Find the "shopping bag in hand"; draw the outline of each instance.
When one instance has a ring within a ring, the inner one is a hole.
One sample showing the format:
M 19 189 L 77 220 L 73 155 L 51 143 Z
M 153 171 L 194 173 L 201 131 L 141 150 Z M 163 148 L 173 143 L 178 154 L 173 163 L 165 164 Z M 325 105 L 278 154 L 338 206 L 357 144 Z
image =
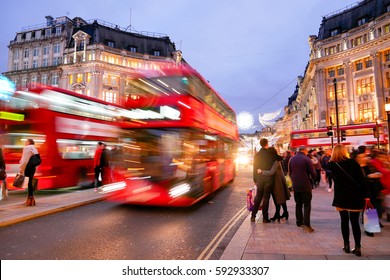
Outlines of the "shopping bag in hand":
M 254 186 L 248 190 L 247 193 L 246 198 L 247 210 L 251 211 L 253 210 L 254 200 L 254 199 L 256 195 L 256 186 Z
M 377 211 L 373 206 L 369 200 L 366 200 L 366 205 L 364 211 L 363 217 L 364 227 L 365 231 L 372 233 L 377 233 L 381 232 Z
M 25 176 L 19 173 L 15 176 L 13 184 L 13 186 L 18 188 L 22 188 L 23 183 L 25 178 Z
M 253 210 L 254 202 L 256 196 L 257 188 L 255 184 L 254 186 L 250 188 L 247 192 L 246 196 L 246 200 L 247 210 L 251 211 Z M 260 205 L 259 208 L 260 211 L 262 209 L 262 205 Z
M 28 188 L 29 178 L 30 177 L 25 177 L 22 185 L 22 189 L 27 189 Z

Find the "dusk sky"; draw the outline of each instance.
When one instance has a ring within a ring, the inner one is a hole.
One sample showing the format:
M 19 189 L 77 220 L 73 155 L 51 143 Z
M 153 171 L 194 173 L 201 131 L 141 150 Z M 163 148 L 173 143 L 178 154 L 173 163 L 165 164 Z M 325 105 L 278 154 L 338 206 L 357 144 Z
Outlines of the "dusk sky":
M 131 25 L 133 31 L 146 31 L 167 34 L 182 52 L 184 59 L 204 77 L 238 114 L 245 111 L 251 113 L 255 119 L 254 127 L 243 133 L 261 129 L 257 115 L 275 112 L 287 105 L 288 98 L 294 91 L 298 76 L 302 75 L 309 59 L 309 51 L 308 39 L 310 35 L 317 35 L 323 17 L 357 3 L 356 1 L 324 0 L 297 0 L 293 1 L 283 0 L 278 1 L 260 0 L 207 0 L 172 0 L 168 1 L 154 0 L 95 0 L 39 1 L 21 0 L 16 2 L 6 1 L 2 4 L 0 23 L 1 28 L 0 45 L 0 73 L 7 72 L 8 52 L 8 44 L 23 27 L 46 23 L 45 16 L 50 15 L 54 17 L 67 16 L 71 18 L 80 17 L 86 20 L 97 19 L 125 28 Z

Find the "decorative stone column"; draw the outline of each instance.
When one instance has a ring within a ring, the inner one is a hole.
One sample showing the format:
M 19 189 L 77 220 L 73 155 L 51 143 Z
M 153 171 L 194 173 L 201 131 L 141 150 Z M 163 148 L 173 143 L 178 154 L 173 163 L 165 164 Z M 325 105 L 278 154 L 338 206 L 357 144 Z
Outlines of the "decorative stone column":
M 346 92 L 348 104 L 348 123 L 355 123 L 356 117 L 357 119 L 355 103 L 354 85 L 353 70 L 353 66 L 350 60 L 347 60 L 343 62 L 345 69 Z
M 323 68 L 320 68 L 315 71 L 315 82 L 316 80 L 315 86 L 317 94 L 318 108 L 319 117 L 318 115 L 319 124 L 318 122 L 319 127 L 325 127 L 328 122 L 328 110 L 327 106 L 328 102 L 327 97 L 327 93 L 325 71 Z
M 385 105 L 384 104 L 384 88 L 382 76 L 383 76 L 380 58 L 380 53 L 376 51 L 376 52 L 371 53 L 371 57 L 373 60 L 373 73 L 374 77 L 375 93 L 376 95 L 374 99 L 377 101 L 375 102 L 376 106 L 377 118 L 383 120 L 381 119 L 385 119 L 384 116 L 384 111 L 383 109 Z
M 91 92 L 91 97 L 93 97 L 101 99 L 101 94 L 103 89 L 102 82 L 102 74 L 100 71 L 94 70 L 96 71 L 92 71 L 91 88 L 94 90 L 92 91 Z

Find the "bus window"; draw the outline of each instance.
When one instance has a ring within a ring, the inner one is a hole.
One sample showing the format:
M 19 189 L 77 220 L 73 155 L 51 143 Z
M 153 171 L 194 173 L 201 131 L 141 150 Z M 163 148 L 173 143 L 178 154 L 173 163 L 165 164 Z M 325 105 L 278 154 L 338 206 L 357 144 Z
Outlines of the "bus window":
M 95 156 L 94 155 L 96 149 L 97 141 L 84 141 L 68 139 L 59 139 L 55 142 L 57 142 L 58 150 L 60 157 L 64 159 L 91 159 Z

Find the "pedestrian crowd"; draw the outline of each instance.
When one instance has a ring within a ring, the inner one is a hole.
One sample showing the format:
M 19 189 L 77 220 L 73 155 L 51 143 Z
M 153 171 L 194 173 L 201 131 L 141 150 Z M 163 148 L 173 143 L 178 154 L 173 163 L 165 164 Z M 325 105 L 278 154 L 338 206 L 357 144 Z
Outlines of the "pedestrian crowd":
M 390 221 L 390 152 L 377 149 L 373 147 L 360 146 L 349 151 L 344 145 L 338 144 L 331 148 L 308 149 L 304 146 L 299 147 L 296 152 L 288 151 L 281 156 L 274 147 L 268 147 L 268 140 L 264 138 L 260 140 L 261 149 L 254 155 L 253 170 L 253 180 L 256 186 L 256 194 L 250 220 L 255 223 L 257 213 L 261 210 L 263 223 L 269 223 L 289 218 L 286 201 L 292 196 L 295 202 L 295 209 L 296 225 L 307 232 L 314 232 L 310 217 L 311 212 L 312 190 L 318 187 L 322 178 L 326 181 L 326 191 L 333 192 L 332 206 L 337 210 L 340 216 L 341 234 L 343 242 L 342 250 L 346 253 L 352 253 L 358 256 L 362 256 L 361 245 L 361 234 L 360 221 L 363 221 L 363 213 L 369 204 L 376 210 L 380 227 L 382 227 L 381 218 Z M 275 214 L 271 219 L 269 215 L 269 201 L 271 196 L 275 205 Z M 354 245 L 353 249 L 350 245 L 350 226 L 351 226 Z M 373 237 L 375 233 L 365 230 L 366 235 Z M 287 185 L 288 180 L 292 182 L 291 188 Z M 282 207 L 284 214 L 279 214 Z M 291 190 L 294 195 L 289 195 Z

